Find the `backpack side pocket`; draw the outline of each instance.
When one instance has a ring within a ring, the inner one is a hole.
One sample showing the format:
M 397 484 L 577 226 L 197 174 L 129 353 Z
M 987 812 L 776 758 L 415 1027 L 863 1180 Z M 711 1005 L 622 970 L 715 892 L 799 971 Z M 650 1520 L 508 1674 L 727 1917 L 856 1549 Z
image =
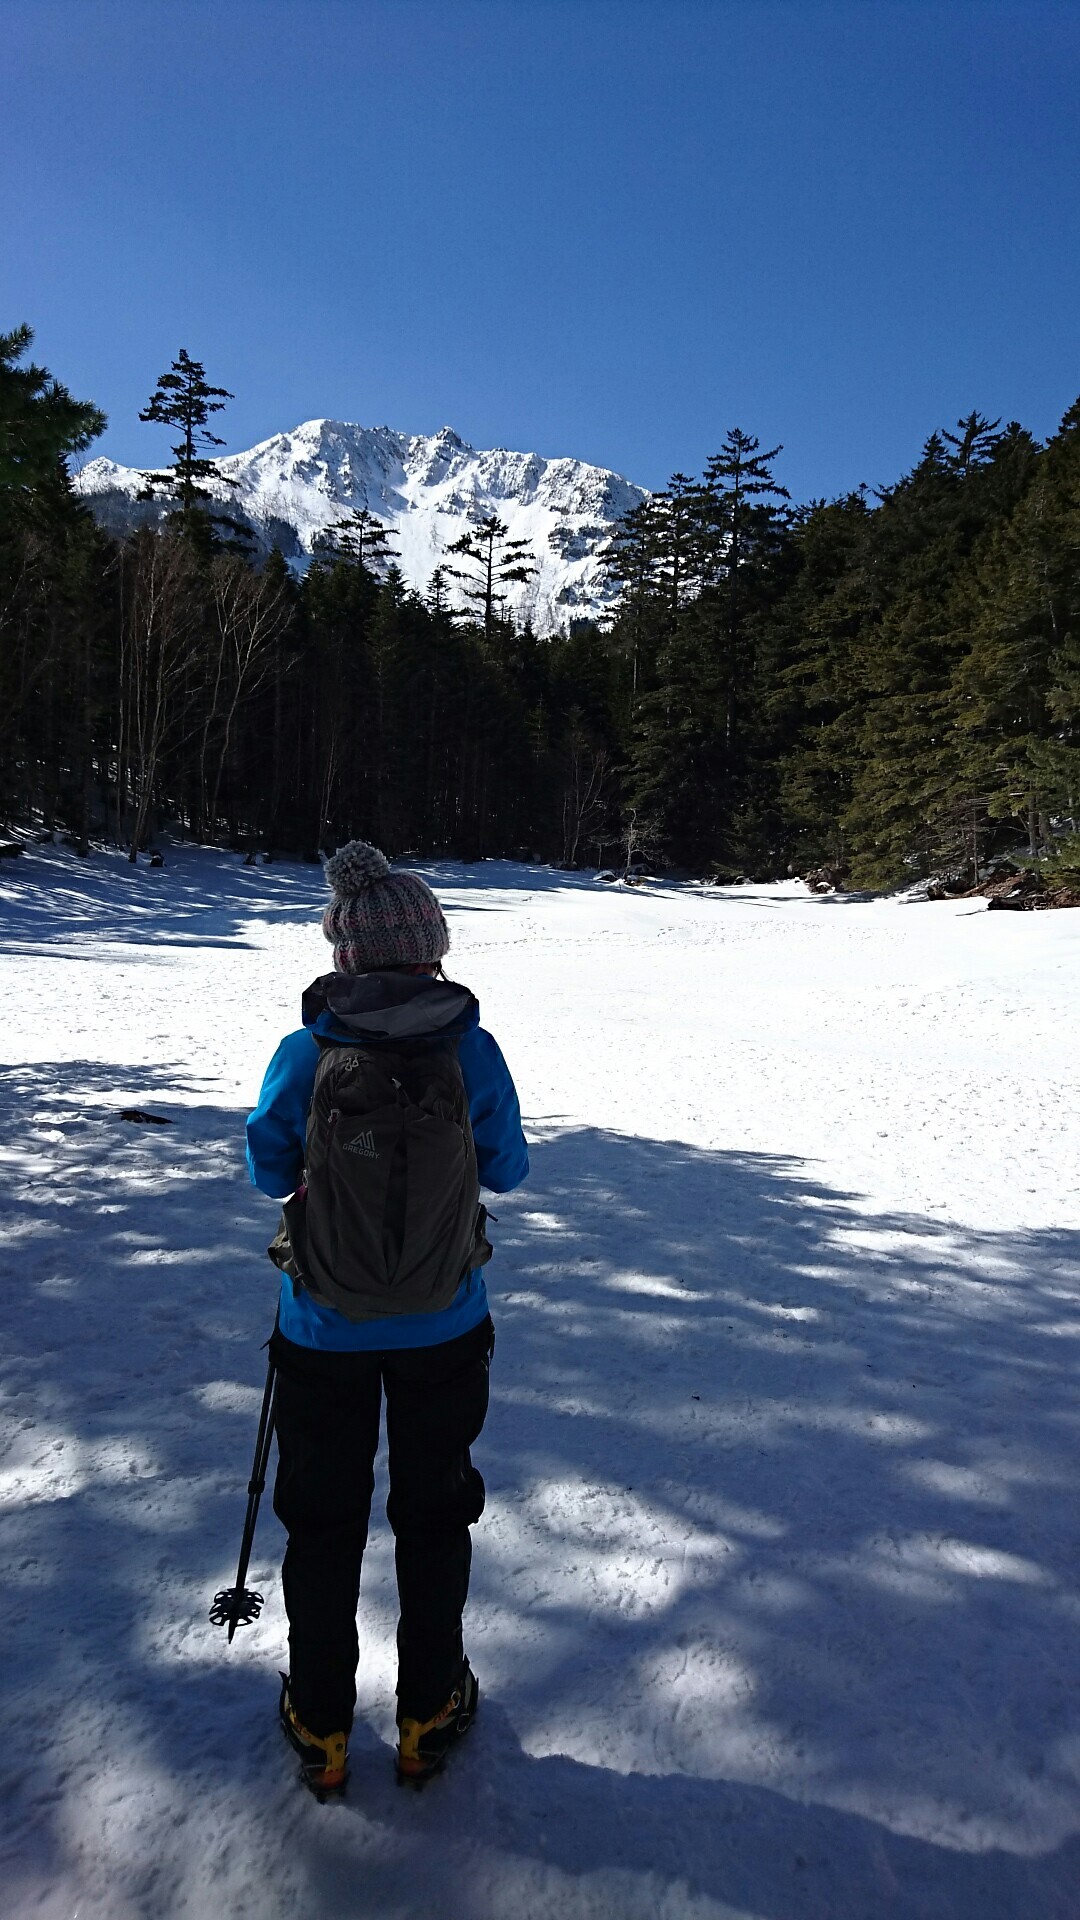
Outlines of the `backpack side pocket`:
M 306 1269 L 306 1188 L 302 1187 L 284 1202 L 278 1231 L 267 1249 L 268 1256 L 274 1265 L 291 1280 L 295 1294 L 311 1284 Z

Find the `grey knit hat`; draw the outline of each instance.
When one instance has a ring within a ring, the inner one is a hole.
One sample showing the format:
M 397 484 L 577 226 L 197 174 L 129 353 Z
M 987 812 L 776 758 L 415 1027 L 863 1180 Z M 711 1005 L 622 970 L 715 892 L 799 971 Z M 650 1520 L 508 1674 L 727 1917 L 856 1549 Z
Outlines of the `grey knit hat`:
M 393 872 L 384 854 L 367 842 L 354 839 L 325 860 L 324 871 L 335 896 L 323 915 L 322 926 L 325 937 L 333 944 L 334 969 L 343 974 L 358 974 L 396 965 L 429 964 L 442 960 L 451 942 L 446 921 L 433 892 L 419 875 L 406 871 Z

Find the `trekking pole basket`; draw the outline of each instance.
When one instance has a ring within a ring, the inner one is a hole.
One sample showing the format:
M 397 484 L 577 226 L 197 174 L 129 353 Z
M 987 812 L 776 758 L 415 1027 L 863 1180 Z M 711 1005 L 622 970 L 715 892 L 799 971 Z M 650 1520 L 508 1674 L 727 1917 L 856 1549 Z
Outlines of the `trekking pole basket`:
M 230 1644 L 238 1625 L 251 1623 L 258 1619 L 264 1603 L 263 1594 L 245 1586 L 260 1500 L 264 1487 L 275 1422 L 276 1382 L 276 1366 L 272 1354 L 269 1361 L 251 1477 L 248 1486 L 248 1503 L 234 1588 L 219 1590 L 209 1611 L 210 1622 L 216 1626 L 227 1626 Z

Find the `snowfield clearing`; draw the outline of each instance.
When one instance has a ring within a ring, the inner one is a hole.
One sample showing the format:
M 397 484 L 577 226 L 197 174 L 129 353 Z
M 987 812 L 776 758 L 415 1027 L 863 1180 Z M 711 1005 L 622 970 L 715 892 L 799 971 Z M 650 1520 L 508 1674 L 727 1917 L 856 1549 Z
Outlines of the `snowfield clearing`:
M 528 1186 L 500 1200 L 489 1286 L 498 1334 L 491 1418 L 475 1454 L 488 1483 L 466 1637 L 485 1695 L 476 1728 L 448 1774 L 421 1795 L 397 1793 L 392 1776 L 394 1591 L 390 1533 L 380 1519 L 364 1566 L 358 1713 L 347 1802 L 322 1808 L 303 1793 L 274 1717 L 285 1627 L 276 1578 L 283 1536 L 265 1500 L 251 1572 L 268 1605 L 230 1648 L 205 1617 L 213 1592 L 232 1581 L 278 1278 L 263 1253 L 276 1219 L 243 1170 L 243 1119 L 277 1038 L 299 1022 L 300 989 L 331 963 L 317 924 L 325 893 L 317 869 L 178 851 L 161 871 L 35 847 L 0 869 L 4 1100 L 0 1106 L 3 1676 L 2 1909 L 15 1920 L 286 1920 L 305 1914 L 444 1920 L 1076 1920 L 1080 1912 L 1080 1400 L 1080 1193 L 1077 1182 L 1080 912 L 986 915 L 981 901 L 928 905 L 809 896 L 799 884 L 762 888 L 609 890 L 589 878 L 497 863 L 424 869 L 450 913 L 453 973 L 471 985 L 517 1079 L 535 1167 Z M 169 1118 L 170 1127 L 125 1125 L 131 1105 Z

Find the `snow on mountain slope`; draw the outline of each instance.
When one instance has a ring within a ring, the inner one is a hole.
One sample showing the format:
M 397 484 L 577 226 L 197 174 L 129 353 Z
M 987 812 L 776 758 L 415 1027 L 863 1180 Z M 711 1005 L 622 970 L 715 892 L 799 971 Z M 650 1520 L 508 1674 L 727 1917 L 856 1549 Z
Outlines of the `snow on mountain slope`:
M 508 603 L 519 617 L 528 614 L 540 633 L 558 629 L 574 618 L 599 616 L 613 598 L 599 558 L 615 522 L 646 496 L 643 490 L 614 473 L 571 458 L 547 459 L 533 453 L 473 449 L 448 427 L 433 436 L 415 436 L 338 421 L 314 420 L 219 462 L 222 475 L 239 483 L 217 489 L 233 511 L 250 520 L 267 547 L 276 541 L 292 556 L 310 554 L 315 537 L 351 510 L 366 508 L 387 524 L 397 538 L 400 564 L 409 584 L 422 591 L 448 548 L 470 525 L 493 512 L 508 525 L 510 538 L 528 541 L 539 569 L 532 580 L 510 588 Z M 88 462 L 75 483 L 109 525 L 120 528 L 138 516 L 134 499 L 143 483 L 142 473 L 102 458 Z

